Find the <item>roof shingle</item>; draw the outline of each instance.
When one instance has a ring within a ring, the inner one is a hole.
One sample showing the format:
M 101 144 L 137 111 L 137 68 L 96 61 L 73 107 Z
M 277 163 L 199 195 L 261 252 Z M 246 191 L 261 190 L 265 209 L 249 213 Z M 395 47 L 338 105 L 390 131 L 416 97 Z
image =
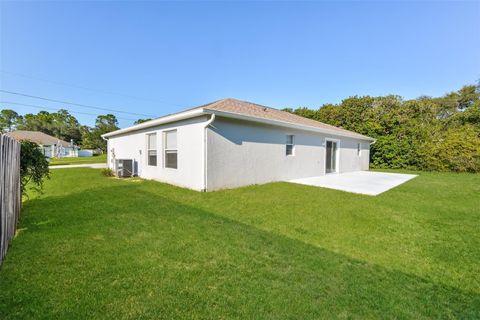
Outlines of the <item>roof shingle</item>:
M 241 116 L 246 120 L 264 122 L 266 121 L 278 125 L 290 125 L 297 126 L 304 130 L 321 131 L 330 134 L 343 136 L 370 141 L 374 141 L 373 138 L 351 131 L 306 118 L 287 112 L 253 103 L 235 99 L 227 98 L 178 112 L 161 117 L 133 126 L 104 134 L 102 137 L 106 138 L 125 133 L 138 130 L 165 123 L 177 121 L 183 117 L 196 116 L 199 114 L 213 113 L 218 112 L 220 116 L 229 117 L 236 117 Z
M 4 133 L 8 136 L 18 141 L 25 140 L 31 141 L 41 145 L 50 145 L 59 144 L 63 147 L 70 147 L 70 143 L 44 133 L 39 131 L 32 131 L 18 130 L 15 131 Z
M 253 117 L 290 123 L 338 132 L 340 134 L 356 137 L 362 139 L 373 140 L 372 138 L 341 128 L 330 125 L 314 120 L 303 117 L 287 112 L 253 103 L 230 98 L 220 100 L 198 107 L 200 108 L 225 112 L 238 114 Z

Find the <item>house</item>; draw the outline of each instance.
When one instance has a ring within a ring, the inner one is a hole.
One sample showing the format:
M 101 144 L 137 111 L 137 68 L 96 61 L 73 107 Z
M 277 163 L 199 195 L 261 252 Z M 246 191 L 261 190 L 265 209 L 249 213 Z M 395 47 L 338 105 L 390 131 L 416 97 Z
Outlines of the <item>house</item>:
M 27 140 L 38 144 L 40 147 L 43 153 L 47 158 L 58 157 L 78 157 L 78 147 L 73 144 L 73 142 L 67 142 L 39 131 L 32 131 L 18 130 L 16 131 L 9 132 L 5 134 L 11 137 L 18 141 Z
M 146 179 L 153 179 L 201 191 L 207 191 L 328 174 L 362 170 L 368 170 L 370 145 L 375 139 L 357 133 L 261 105 L 234 99 L 224 99 L 218 101 L 105 134 L 101 136 L 108 141 L 108 166 L 115 171 L 119 159 L 130 159 L 134 161 L 135 174 Z

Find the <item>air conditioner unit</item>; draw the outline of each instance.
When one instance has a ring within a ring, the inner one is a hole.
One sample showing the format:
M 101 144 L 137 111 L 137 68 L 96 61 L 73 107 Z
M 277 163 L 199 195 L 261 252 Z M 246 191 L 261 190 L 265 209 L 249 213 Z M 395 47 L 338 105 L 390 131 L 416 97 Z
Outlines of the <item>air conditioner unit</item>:
M 116 162 L 116 175 L 119 177 L 130 177 L 134 176 L 134 160 L 132 159 L 117 159 Z

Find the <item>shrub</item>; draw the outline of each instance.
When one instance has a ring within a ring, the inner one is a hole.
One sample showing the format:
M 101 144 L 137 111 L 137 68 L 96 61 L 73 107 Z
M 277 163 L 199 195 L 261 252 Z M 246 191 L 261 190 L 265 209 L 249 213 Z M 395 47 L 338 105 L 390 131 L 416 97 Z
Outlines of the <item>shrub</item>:
M 21 186 L 22 195 L 24 193 L 28 184 L 30 183 L 31 189 L 41 193 L 43 189 L 43 182 L 45 178 L 49 178 L 49 173 L 48 162 L 37 144 L 29 141 L 24 140 L 19 143 L 21 143 L 20 164 Z
M 107 177 L 111 177 L 115 176 L 114 172 L 113 170 L 109 168 L 104 168 L 106 169 L 102 169 L 101 174 L 102 172 L 102 175 Z
M 480 84 L 466 86 L 455 92 L 450 93 L 438 98 L 433 98 L 425 96 L 410 100 L 404 100 L 400 97 L 394 95 L 379 97 L 366 96 L 362 97 L 356 96 L 345 99 L 340 103 L 335 105 L 328 104 L 316 109 L 301 108 L 295 109 L 289 108 L 283 109 L 308 118 L 317 120 L 375 138 L 377 142 L 371 146 L 371 166 L 377 168 L 395 168 L 443 171 L 466 172 L 480 172 Z
M 470 172 L 480 172 L 480 131 L 471 125 L 465 125 L 460 127 L 448 129 L 433 137 L 433 139 L 425 144 L 423 158 L 425 159 L 424 168 L 428 170 L 443 171 Z

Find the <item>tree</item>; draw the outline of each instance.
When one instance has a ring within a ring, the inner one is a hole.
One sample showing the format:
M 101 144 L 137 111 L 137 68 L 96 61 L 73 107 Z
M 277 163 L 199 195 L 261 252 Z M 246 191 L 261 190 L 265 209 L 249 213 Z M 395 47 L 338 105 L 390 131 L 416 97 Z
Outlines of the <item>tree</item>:
M 32 114 L 30 113 L 25 115 L 21 124 L 19 124 L 18 129 L 23 130 L 36 131 L 40 131 L 49 135 L 53 135 L 52 126 L 52 118 L 50 113 L 46 111 L 41 111 L 36 114 Z
M 289 108 L 283 110 L 376 138 L 376 143 L 371 146 L 370 158 L 373 167 L 394 168 L 406 168 L 426 170 L 442 170 L 480 172 L 480 92 L 479 85 L 469 85 L 438 98 L 423 96 L 416 99 L 404 101 L 401 97 L 393 95 L 378 97 L 366 96 L 362 97 L 356 96 L 345 99 L 340 103 L 324 105 L 318 109 L 300 108 L 295 109 Z
M 97 141 L 98 143 L 98 136 L 96 136 L 93 132 L 94 129 L 87 126 L 82 126 L 81 130 L 82 138 L 82 142 L 81 147 L 84 149 L 98 149 L 99 147 Z
M 13 131 L 16 127 L 21 121 L 22 117 L 16 112 L 14 110 L 8 109 L 4 109 L 0 111 L 0 132 L 6 132 Z
M 82 136 L 80 130 L 80 125 L 76 118 L 73 116 L 65 109 L 60 109 L 59 111 L 52 113 L 45 111 L 41 111 L 36 114 L 26 114 L 18 126 L 18 129 L 34 131 L 39 131 L 56 137 L 59 139 L 69 142 L 72 140 L 77 144 L 81 143 Z
M 20 142 L 21 144 L 20 162 L 21 190 L 23 194 L 30 183 L 32 189 L 41 192 L 43 188 L 43 183 L 44 179 L 49 177 L 49 173 L 48 162 L 39 147 L 36 143 L 24 140 Z
M 114 115 L 112 114 L 108 114 L 106 115 L 101 115 L 97 116 L 95 124 L 95 128 L 102 132 L 102 134 L 117 130 L 119 129 L 118 126 L 118 121 Z
M 134 122 L 134 125 L 140 124 L 151 120 L 153 119 L 149 118 L 147 119 L 139 119 Z
M 450 128 L 445 131 L 439 131 L 427 142 L 422 150 L 422 157 L 425 162 L 423 167 L 428 170 L 443 171 L 470 172 L 480 172 L 480 130 L 469 124 L 463 126 Z
M 77 144 L 81 142 L 81 138 L 80 125 L 76 118 L 70 114 L 66 109 L 61 109 L 55 113 L 51 114 L 52 127 L 52 131 L 54 136 L 68 142 L 72 140 Z
M 82 147 L 90 149 L 101 149 L 104 153 L 106 150 L 106 141 L 100 136 L 106 133 L 113 131 L 118 130 L 118 122 L 115 116 L 111 114 L 105 115 L 99 115 L 96 120 L 94 128 L 85 127 L 82 129 L 83 139 Z

